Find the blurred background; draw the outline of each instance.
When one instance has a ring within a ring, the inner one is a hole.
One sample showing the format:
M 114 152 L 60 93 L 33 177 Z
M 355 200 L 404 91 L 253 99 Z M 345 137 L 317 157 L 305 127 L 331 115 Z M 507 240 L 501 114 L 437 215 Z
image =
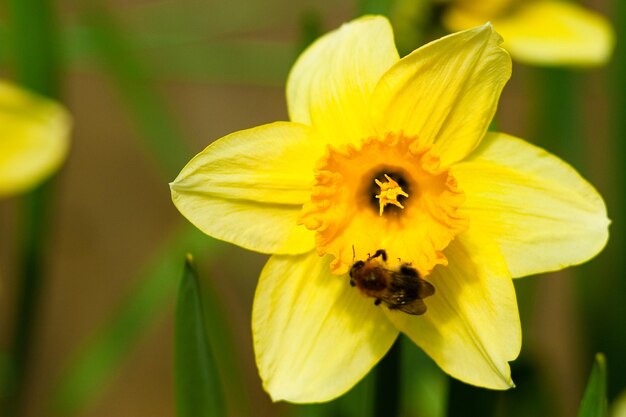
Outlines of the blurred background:
M 397 0 L 391 9 L 388 2 L 253 0 L 208 1 L 190 0 L 22 1 L 22 16 L 28 30 L 15 31 L 16 1 L 5 1 L 0 11 L 0 74 L 19 83 L 18 54 L 39 31 L 55 34 L 42 46 L 53 54 L 58 78 L 58 98 L 67 105 L 74 118 L 71 152 L 65 165 L 53 181 L 46 232 L 41 237 L 44 247 L 42 282 L 37 285 L 29 349 L 17 369 L 10 359 L 16 330 L 20 325 L 20 242 L 23 237 L 22 197 L 0 200 L 0 370 L 4 379 L 2 401 L 12 403 L 13 416 L 174 416 L 174 307 L 186 252 L 194 253 L 206 301 L 210 340 L 225 387 L 230 415 L 279 416 L 361 415 L 373 386 L 371 376 L 335 404 L 312 406 L 273 404 L 262 389 L 254 362 L 249 321 L 256 279 L 267 257 L 208 239 L 188 225 L 171 203 L 168 185 L 190 157 L 214 140 L 233 131 L 287 118 L 284 94 L 285 77 L 298 54 L 313 38 L 366 11 L 388 13 L 398 30 L 398 44 L 405 54 L 440 32 L 423 22 L 437 20 L 421 3 Z M 517 389 L 504 393 L 477 390 L 449 380 L 414 345 L 403 343 L 403 415 L 419 417 L 465 415 L 472 402 L 489 409 L 484 415 L 575 415 L 596 352 L 606 353 L 609 371 L 609 400 L 615 400 L 626 386 L 626 315 L 624 182 L 626 178 L 625 125 L 626 92 L 625 9 L 622 0 L 586 0 L 583 5 L 609 16 L 618 33 L 616 54 L 608 67 L 585 69 L 545 69 L 515 64 L 512 78 L 503 93 L 496 119 L 498 129 L 542 146 L 575 165 L 606 199 L 612 224 L 608 248 L 592 262 L 554 274 L 516 280 L 524 334 L 522 354 L 512 367 Z

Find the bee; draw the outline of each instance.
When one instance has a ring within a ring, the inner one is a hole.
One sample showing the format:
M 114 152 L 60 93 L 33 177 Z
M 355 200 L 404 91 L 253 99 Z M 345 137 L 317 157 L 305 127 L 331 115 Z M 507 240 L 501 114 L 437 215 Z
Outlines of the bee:
M 422 299 L 434 294 L 435 290 L 432 284 L 421 278 L 417 270 L 413 268 L 408 264 L 402 264 L 397 271 L 386 268 L 387 256 L 386 250 L 380 249 L 364 261 L 360 260 L 355 262 L 350 269 L 350 285 L 359 289 L 364 295 L 375 298 L 375 306 L 383 303 L 391 310 L 398 310 L 413 315 L 420 315 L 425 313 L 427 308 Z

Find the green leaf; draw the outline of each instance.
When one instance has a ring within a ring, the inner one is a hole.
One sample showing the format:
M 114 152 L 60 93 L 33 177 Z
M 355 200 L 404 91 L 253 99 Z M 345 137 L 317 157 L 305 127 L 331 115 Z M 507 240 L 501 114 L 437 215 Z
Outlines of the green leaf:
M 201 287 L 205 325 L 211 350 L 217 362 L 220 379 L 224 393 L 225 401 L 229 406 L 229 413 L 245 416 L 253 415 L 252 406 L 248 400 L 250 397 L 249 384 L 246 383 L 241 361 L 242 353 L 236 342 L 236 338 L 233 332 L 234 326 L 226 313 L 227 308 L 221 295 L 221 291 L 215 280 L 203 280 Z
M 207 333 L 202 304 L 202 299 L 196 270 L 191 255 L 188 255 L 186 261 L 182 280 L 180 284 L 176 312 L 175 337 L 175 379 L 177 416 L 182 417 L 196 417 L 225 416 L 225 411 L 224 399 L 216 365 L 208 343 Z
M 578 417 L 606 417 L 608 407 L 606 390 L 607 392 L 607 376 L 606 361 L 605 357 L 602 353 L 598 353 L 595 358 L 595 362 L 579 409 Z

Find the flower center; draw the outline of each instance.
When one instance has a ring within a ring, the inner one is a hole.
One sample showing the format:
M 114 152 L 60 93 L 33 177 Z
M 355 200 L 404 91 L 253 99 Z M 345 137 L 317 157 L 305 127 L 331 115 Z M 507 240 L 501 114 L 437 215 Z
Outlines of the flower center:
M 382 216 L 386 205 L 391 204 L 404 210 L 404 206 L 398 201 L 398 196 L 409 197 L 409 196 L 396 181 L 386 174 L 383 174 L 387 181 L 388 182 L 381 182 L 376 177 L 375 182 L 380 188 L 380 194 L 375 195 L 379 202 L 379 215 Z
M 318 161 L 315 171 L 315 182 L 311 195 L 311 201 L 303 206 L 299 222 L 315 232 L 316 249 L 319 255 L 329 254 L 335 256 L 331 266 L 333 273 L 342 274 L 347 273 L 356 260 L 363 260 L 380 249 L 384 249 L 389 256 L 389 263 L 409 264 L 419 272 L 420 276 L 427 276 L 435 265 L 448 263 L 442 252 L 456 235 L 467 228 L 468 220 L 456 210 L 464 202 L 464 194 L 458 189 L 456 181 L 448 170 L 440 167 L 439 159 L 430 146 L 422 143 L 415 137 L 408 137 L 402 134 L 391 133 L 382 138 L 375 137 L 364 139 L 359 146 L 347 145 L 337 148 L 329 146 L 326 155 Z

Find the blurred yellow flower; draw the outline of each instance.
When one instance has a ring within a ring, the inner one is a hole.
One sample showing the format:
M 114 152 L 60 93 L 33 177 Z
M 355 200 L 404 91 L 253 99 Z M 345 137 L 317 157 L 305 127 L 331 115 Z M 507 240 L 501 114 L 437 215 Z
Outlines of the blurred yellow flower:
M 30 189 L 57 170 L 65 158 L 68 150 L 69 140 L 70 119 L 68 114 L 64 108 L 54 101 L 36 95 L 6 82 L 0 81 L 0 197 L 16 194 Z
M 449 4 L 443 17 L 444 25 L 453 31 L 463 30 L 490 21 L 504 39 L 503 47 L 509 51 L 514 59 L 525 63 L 550 66 L 555 65 L 598 65 L 605 64 L 611 56 L 615 42 L 613 29 L 607 19 L 572 2 L 565 0 L 449 0 Z
M 287 101 L 291 121 L 271 123 L 222 137 L 192 159 L 171 185 L 173 202 L 183 215 L 207 234 L 255 251 L 273 254 L 262 272 L 255 296 L 252 321 L 256 360 L 264 386 L 274 400 L 311 402 L 328 401 L 348 391 L 384 356 L 401 331 L 407 335 L 453 377 L 478 386 L 504 390 L 513 386 L 508 362 L 516 358 L 521 346 L 521 330 L 512 278 L 557 269 L 587 261 L 603 248 L 608 238 L 606 209 L 601 197 L 572 167 L 545 151 L 511 136 L 487 131 L 502 89 L 511 75 L 510 55 L 499 46 L 501 38 L 488 24 L 439 39 L 400 59 L 395 47 L 391 26 L 384 17 L 362 17 L 320 38 L 299 57 L 287 81 Z M 405 286 L 414 278 L 415 291 L 388 287 L 388 298 L 363 290 L 368 278 L 396 277 L 402 271 Z M 366 267 L 379 268 L 355 287 L 355 275 Z M 422 297 L 427 311 L 409 302 Z

